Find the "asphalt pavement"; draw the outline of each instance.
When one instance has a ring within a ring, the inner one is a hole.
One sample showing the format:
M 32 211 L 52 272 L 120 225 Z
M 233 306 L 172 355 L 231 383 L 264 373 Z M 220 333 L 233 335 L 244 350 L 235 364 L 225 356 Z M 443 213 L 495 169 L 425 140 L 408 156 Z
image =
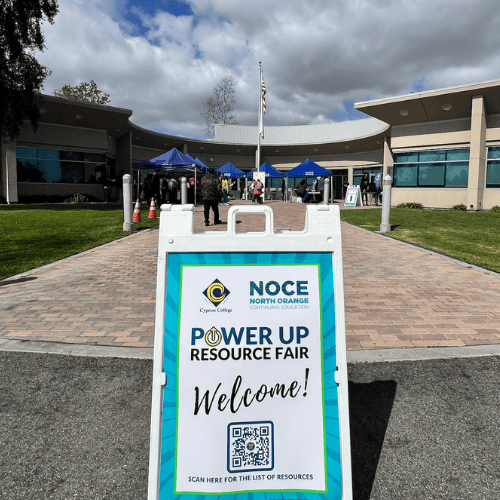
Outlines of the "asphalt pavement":
M 149 438 L 152 361 L 148 359 L 131 359 L 7 351 L 0 351 L 0 500 L 146 499 Z M 500 381 L 500 355 L 384 362 L 350 362 L 349 367 L 349 385 L 354 499 L 359 500 L 392 500 L 413 499 L 494 500 L 500 496 L 500 401 L 497 394 Z

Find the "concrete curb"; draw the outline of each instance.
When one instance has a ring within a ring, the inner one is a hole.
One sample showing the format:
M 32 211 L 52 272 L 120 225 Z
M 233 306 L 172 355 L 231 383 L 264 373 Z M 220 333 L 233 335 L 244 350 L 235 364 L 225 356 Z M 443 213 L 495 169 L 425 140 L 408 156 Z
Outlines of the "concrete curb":
M 420 361 L 438 359 L 464 358 L 490 356 L 500 356 L 500 345 L 480 345 L 476 346 L 454 347 L 436 347 L 396 349 L 383 349 L 371 350 L 347 351 L 347 361 L 352 364 L 361 363 L 391 362 L 400 361 Z
M 0 351 L 29 352 L 48 354 L 56 354 L 76 356 L 101 357 L 148 359 L 153 359 L 153 348 L 148 348 L 92 345 L 63 343 L 57 342 L 29 341 L 0 338 Z
M 415 348 L 347 351 L 347 360 L 349 364 L 405 361 L 421 361 L 435 359 L 443 359 L 494 356 L 500 356 L 500 345 L 478 345 L 480 346 Z M 76 356 L 123 358 L 139 359 L 153 359 L 154 348 L 120 347 L 61 343 L 57 342 L 29 341 L 0 338 L 0 351 L 29 352 L 48 354 L 56 354 Z

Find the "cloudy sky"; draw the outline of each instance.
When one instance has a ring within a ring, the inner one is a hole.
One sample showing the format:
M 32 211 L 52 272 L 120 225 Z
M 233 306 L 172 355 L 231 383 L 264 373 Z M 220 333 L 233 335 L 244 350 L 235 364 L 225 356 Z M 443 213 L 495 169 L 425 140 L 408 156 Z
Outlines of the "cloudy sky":
M 236 116 L 241 125 L 256 125 L 258 109 L 258 62 L 262 61 L 267 91 L 265 125 L 299 125 L 358 119 L 366 116 L 352 109 L 355 102 L 404 94 L 411 92 L 500 79 L 500 11 L 497 0 L 265 0 L 58 0 L 59 10 L 53 25 L 44 24 L 46 50 L 38 55 L 39 61 L 54 72 L 45 82 L 44 93 L 49 94 L 65 85 L 93 80 L 110 95 L 111 105 L 133 110 L 132 121 L 137 125 L 161 132 L 198 137 L 205 132 L 205 122 L 201 114 L 203 101 L 210 96 L 215 85 L 226 76 L 233 76 L 236 82 Z

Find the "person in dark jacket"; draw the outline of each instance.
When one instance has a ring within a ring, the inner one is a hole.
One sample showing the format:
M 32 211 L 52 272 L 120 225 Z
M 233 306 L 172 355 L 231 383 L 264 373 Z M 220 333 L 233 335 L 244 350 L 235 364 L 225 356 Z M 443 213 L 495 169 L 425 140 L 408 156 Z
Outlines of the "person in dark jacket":
M 160 181 L 160 179 L 159 172 L 154 172 L 152 177 L 151 184 L 152 197 L 154 197 L 156 204 L 156 206 L 160 206 L 161 204 Z
M 202 193 L 204 201 L 204 212 L 205 226 L 209 226 L 209 219 L 210 207 L 214 214 L 214 224 L 220 224 L 218 203 L 222 196 L 222 192 L 220 184 L 217 179 L 212 170 L 209 170 L 203 177 L 201 181 Z
M 368 204 L 368 192 L 370 188 L 370 179 L 369 175 L 366 171 L 361 179 L 360 186 L 362 202 L 362 205 L 367 206 Z
M 302 200 L 304 204 L 308 196 L 307 183 L 306 179 L 302 179 L 300 183 L 298 185 L 296 189 L 297 194 L 298 198 Z

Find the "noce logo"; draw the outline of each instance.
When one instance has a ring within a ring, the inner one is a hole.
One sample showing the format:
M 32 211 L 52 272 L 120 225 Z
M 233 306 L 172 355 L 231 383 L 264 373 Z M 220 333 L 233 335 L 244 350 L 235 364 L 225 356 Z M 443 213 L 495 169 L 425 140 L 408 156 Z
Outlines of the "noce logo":
M 202 292 L 212 304 L 217 307 L 226 299 L 230 292 L 218 279 L 216 279 Z

